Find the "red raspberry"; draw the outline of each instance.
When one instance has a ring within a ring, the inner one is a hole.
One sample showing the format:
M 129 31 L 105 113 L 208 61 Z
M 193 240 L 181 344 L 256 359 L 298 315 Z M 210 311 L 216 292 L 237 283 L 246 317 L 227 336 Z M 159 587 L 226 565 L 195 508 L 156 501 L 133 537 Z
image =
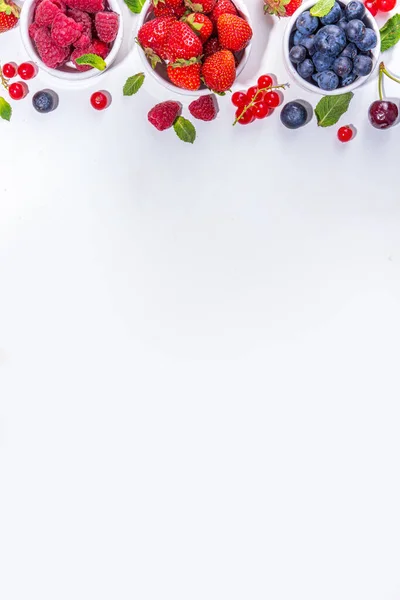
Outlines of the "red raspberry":
M 80 49 L 87 48 L 91 43 L 91 39 L 84 33 L 82 33 L 80 37 L 74 42 L 73 46 L 76 48 Z
M 158 104 L 151 109 L 148 114 L 148 119 L 150 123 L 160 131 L 170 128 L 179 114 L 182 108 L 180 103 L 173 101 L 167 101 Z
M 51 68 L 56 68 L 65 62 L 65 61 L 69 55 L 69 48 L 63 48 L 59 46 L 53 41 L 47 28 L 40 28 L 36 31 L 34 39 L 38 53 L 45 65 Z
M 194 118 L 205 121 L 210 121 L 216 118 L 218 110 L 218 105 L 215 96 L 210 94 L 210 95 L 201 96 L 201 97 L 194 101 L 189 105 L 189 111 Z
M 100 40 L 94 39 L 92 43 L 91 50 L 92 53 L 97 55 L 104 59 L 109 55 L 110 49 L 108 45 Z
M 95 16 L 95 26 L 99 39 L 104 42 L 109 43 L 113 42 L 117 36 L 119 27 L 119 14 L 112 12 L 98 12 Z
M 34 40 L 37 32 L 41 29 L 40 28 L 36 23 L 31 23 L 31 24 L 28 29 L 28 31 L 30 38 Z
M 90 13 L 96 13 L 104 10 L 105 6 L 104 0 L 68 0 L 68 4 L 69 8 L 78 9 L 85 12 Z
M 71 60 L 78 71 L 86 71 L 91 69 L 90 65 L 80 65 L 76 63 L 76 59 L 84 55 L 85 54 L 91 53 L 91 49 L 92 47 L 90 44 L 88 47 L 84 48 L 76 48 L 72 53 L 70 57 L 70 61 Z
M 50 0 L 43 0 L 38 6 L 35 13 L 35 24 L 39 26 L 50 26 L 57 14 L 61 12 L 59 7 Z
M 67 47 L 77 41 L 81 35 L 83 29 L 83 25 L 66 16 L 66 15 L 60 12 L 55 18 L 52 25 L 51 34 L 52 39 L 58 46 Z
M 91 18 L 89 14 L 78 9 L 68 9 L 67 16 L 73 19 L 77 23 L 82 23 L 83 28 L 81 33 L 92 39 L 92 22 Z

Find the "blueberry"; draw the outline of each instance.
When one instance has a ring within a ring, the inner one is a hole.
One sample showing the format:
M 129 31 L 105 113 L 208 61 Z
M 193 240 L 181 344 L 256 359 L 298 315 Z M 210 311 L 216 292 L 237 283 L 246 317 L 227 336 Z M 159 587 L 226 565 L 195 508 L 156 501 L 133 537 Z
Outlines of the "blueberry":
M 332 65 L 334 61 L 334 57 L 320 52 L 316 52 L 313 56 L 312 58 L 316 71 L 319 72 L 325 71 L 329 69 Z
M 352 19 L 348 24 L 346 30 L 346 34 L 349 41 L 356 43 L 363 39 L 366 29 L 365 25 L 362 21 L 357 19 Z
M 304 79 L 308 79 L 314 72 L 314 67 L 313 63 L 310 58 L 309 60 L 308 58 L 299 64 L 297 68 L 299 75 Z
M 351 59 L 352 61 L 357 56 L 358 52 L 356 45 L 353 43 L 349 43 L 342 52 L 340 56 L 347 57 Z
M 331 91 L 337 88 L 339 84 L 339 78 L 333 71 L 329 70 L 318 74 L 319 75 L 315 78 L 319 87 L 326 91 Z
M 341 79 L 341 87 L 345 87 L 353 83 L 357 78 L 357 74 L 356 74 L 353 72 Z
M 348 22 L 347 22 L 346 18 L 343 17 L 336 23 L 338 27 L 339 27 L 344 31 L 346 31 L 347 26 Z
M 32 103 L 34 108 L 40 113 L 48 113 L 56 109 L 58 105 L 58 95 L 54 91 L 50 90 L 43 90 L 35 93 L 32 99 Z
M 336 58 L 333 64 L 333 70 L 338 76 L 342 78 L 348 76 L 352 72 L 353 68 L 353 63 L 351 59 L 347 57 L 341 56 Z
M 367 56 L 359 55 L 354 59 L 354 72 L 356 75 L 365 76 L 370 74 L 373 66 L 373 62 L 371 58 Z
M 336 25 L 329 25 L 323 27 L 316 33 L 315 38 L 314 45 L 317 51 L 329 54 L 336 57 L 345 47 L 347 42 L 345 32 L 341 28 Z
M 342 15 L 342 10 L 338 2 L 335 2 L 332 8 L 328 14 L 321 18 L 321 21 L 323 25 L 327 25 L 336 23 L 341 19 Z
M 303 126 L 307 123 L 308 117 L 307 110 L 300 102 L 292 101 L 286 104 L 283 108 L 281 112 L 280 117 L 282 124 L 286 127 L 290 129 L 295 129 L 299 128 Z
M 293 45 L 298 45 L 303 37 L 303 34 L 296 30 L 293 37 Z
M 314 45 L 315 35 L 311 34 L 309 35 L 304 36 L 301 40 L 300 45 L 304 46 L 308 51 L 311 57 L 315 52 L 315 48 Z
M 357 46 L 361 51 L 366 52 L 376 47 L 377 43 L 377 37 L 373 29 L 369 28 L 365 28 L 365 33 L 363 37 L 360 41 L 357 42 Z
M 305 35 L 313 33 L 316 31 L 319 25 L 319 18 L 311 16 L 310 11 L 305 11 L 297 18 L 296 23 L 297 30 Z
M 307 53 L 306 48 L 303 46 L 293 46 L 289 53 L 289 57 L 292 63 L 297 64 L 305 60 Z
M 349 21 L 353 19 L 361 19 L 364 17 L 365 13 L 365 8 L 363 4 L 357 0 L 352 0 L 345 8 L 345 14 L 348 21 Z

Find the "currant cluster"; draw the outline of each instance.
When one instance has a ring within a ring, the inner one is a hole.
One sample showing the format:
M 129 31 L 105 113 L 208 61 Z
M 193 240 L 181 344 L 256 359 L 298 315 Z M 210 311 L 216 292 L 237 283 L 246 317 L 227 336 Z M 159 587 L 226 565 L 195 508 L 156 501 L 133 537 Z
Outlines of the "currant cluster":
M 397 4 L 397 0 L 365 0 L 364 4 L 365 6 L 373 16 L 377 15 L 378 11 L 385 12 L 389 12 L 393 10 Z
M 23 63 L 18 66 L 15 63 L 11 62 L 5 64 L 1 70 L 0 76 L 2 85 L 7 89 L 11 98 L 15 100 L 19 100 L 25 97 L 29 91 L 27 85 L 23 82 L 31 79 L 37 75 L 37 67 L 34 63 L 30 62 Z M 8 80 L 18 76 L 23 80 L 9 84 Z
M 263 75 L 258 78 L 257 85 L 251 87 L 246 91 L 239 91 L 232 94 L 231 100 L 236 109 L 234 125 L 237 123 L 244 125 L 251 123 L 257 119 L 263 119 L 272 114 L 273 110 L 281 104 L 282 100 L 282 94 L 276 90 L 284 89 L 288 84 L 278 85 L 274 85 L 273 78 L 269 75 Z

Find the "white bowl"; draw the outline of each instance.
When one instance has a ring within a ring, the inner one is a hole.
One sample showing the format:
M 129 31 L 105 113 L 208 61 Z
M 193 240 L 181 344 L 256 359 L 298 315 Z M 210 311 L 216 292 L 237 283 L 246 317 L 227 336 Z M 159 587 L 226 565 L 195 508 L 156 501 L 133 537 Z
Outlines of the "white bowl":
M 28 29 L 33 20 L 34 12 L 37 0 L 25 0 L 21 11 L 20 20 L 20 31 L 23 44 L 29 56 L 41 69 L 58 78 L 75 82 L 88 79 L 99 75 L 105 72 L 94 68 L 86 71 L 78 71 L 71 62 L 56 69 L 46 66 L 40 58 L 33 42 L 29 35 Z M 123 34 L 123 26 L 121 10 L 119 5 L 118 0 L 107 0 L 110 9 L 119 15 L 119 30 L 110 52 L 105 61 L 108 68 L 114 61 L 121 45 Z
M 143 64 L 147 72 L 151 74 L 160 84 L 172 92 L 190 96 L 196 96 L 205 95 L 210 93 L 209 89 L 202 86 L 199 90 L 193 91 L 177 87 L 168 78 L 165 64 L 158 64 L 154 70 L 141 47 L 138 45 L 139 53 Z M 137 32 L 142 25 L 153 18 L 151 0 L 147 0 L 140 14 L 139 18 Z M 236 69 L 236 78 L 242 72 L 249 58 L 251 50 L 251 39 L 246 48 L 242 51 L 243 53 L 239 63 Z M 242 0 L 232 0 L 240 16 L 242 17 L 252 26 L 249 13 L 246 6 Z
M 297 9 L 288 22 L 285 32 L 283 42 L 283 49 L 285 66 L 292 77 L 300 86 L 309 91 L 320 94 L 325 96 L 330 95 L 338 95 L 343 93 L 352 91 L 365 83 L 372 74 L 379 63 L 380 51 L 380 32 L 375 18 L 371 15 L 367 9 L 363 21 L 367 25 L 375 31 L 378 40 L 377 45 L 372 51 L 373 68 L 370 74 L 366 76 L 362 76 L 357 79 L 351 84 L 345 87 L 338 88 L 332 91 L 323 90 L 316 85 L 307 81 L 300 77 L 295 67 L 290 60 L 289 55 L 289 47 L 291 34 L 297 19 L 301 13 L 312 8 L 316 3 L 317 0 L 305 0 L 301 6 Z M 345 5 L 352 0 L 338 0 L 340 4 Z

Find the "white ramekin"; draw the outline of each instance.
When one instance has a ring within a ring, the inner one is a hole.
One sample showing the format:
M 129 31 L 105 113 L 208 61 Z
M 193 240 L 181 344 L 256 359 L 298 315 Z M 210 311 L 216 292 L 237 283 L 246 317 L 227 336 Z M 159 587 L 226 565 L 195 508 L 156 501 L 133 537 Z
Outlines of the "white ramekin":
M 367 9 L 363 21 L 376 32 L 378 42 L 377 45 L 372 51 L 373 68 L 369 75 L 360 77 L 351 84 L 345 87 L 338 88 L 332 91 L 326 91 L 300 77 L 295 67 L 290 60 L 289 55 L 290 50 L 289 45 L 292 31 L 295 27 L 296 20 L 301 13 L 312 8 L 316 4 L 316 0 L 305 0 L 292 16 L 289 21 L 286 28 L 283 40 L 283 50 L 285 66 L 291 77 L 295 80 L 298 85 L 311 92 L 317 93 L 324 96 L 331 95 L 338 95 L 343 93 L 352 91 L 365 83 L 372 74 L 379 63 L 380 51 L 380 32 L 375 18 L 371 15 Z M 339 0 L 339 3 L 345 5 L 352 0 Z

